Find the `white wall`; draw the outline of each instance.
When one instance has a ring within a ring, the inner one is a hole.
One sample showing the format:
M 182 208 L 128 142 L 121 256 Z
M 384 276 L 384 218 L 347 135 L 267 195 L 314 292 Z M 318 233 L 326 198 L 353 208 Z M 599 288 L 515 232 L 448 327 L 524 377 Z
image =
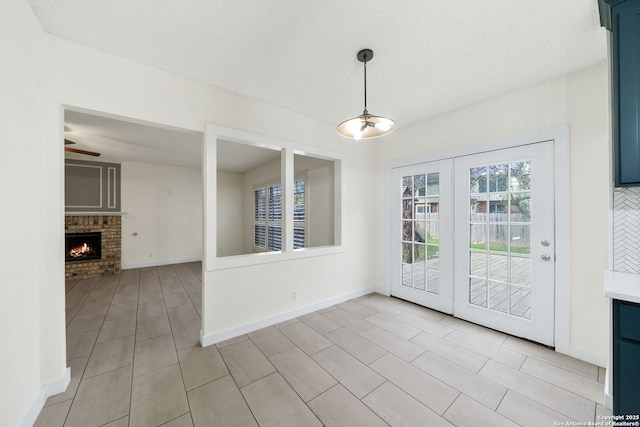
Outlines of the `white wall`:
M 571 74 L 567 79 L 567 120 L 571 127 L 571 252 L 572 256 L 571 275 L 571 344 L 577 349 L 596 354 L 608 360 L 608 338 L 610 331 L 609 299 L 603 297 L 603 271 L 608 268 L 609 228 L 609 192 L 612 181 L 609 161 L 611 154 L 609 144 L 608 82 L 605 64 Z
M 42 192 L 57 200 L 46 199 L 41 207 L 43 211 L 63 212 L 62 152 L 60 148 L 63 126 L 61 106 L 76 110 L 101 113 L 201 132 L 211 123 L 290 141 L 299 141 L 304 134 L 304 144 L 338 152 L 343 158 L 343 187 L 345 203 L 344 235 L 345 249 L 342 253 L 251 267 L 205 272 L 203 288 L 203 334 L 208 335 L 313 303 L 369 289 L 373 280 L 370 258 L 366 254 L 373 245 L 373 220 L 370 214 L 373 196 L 361 192 L 372 179 L 373 150 L 371 145 L 351 143 L 336 134 L 334 124 L 324 122 L 259 101 L 250 99 L 182 77 L 45 34 L 46 90 L 43 137 L 45 146 L 50 147 L 50 156 L 42 156 L 44 180 Z M 43 321 L 46 333 L 53 333 L 54 340 L 64 355 L 64 299 L 63 260 L 52 259 L 54 274 L 46 277 L 55 297 Z M 55 235 L 48 237 L 49 246 L 63 245 L 63 223 L 61 218 L 52 222 L 56 229 Z M 210 224 L 204 222 L 205 235 L 216 227 L 215 221 Z M 297 301 L 291 302 L 290 291 L 295 286 L 298 290 Z M 61 369 L 65 364 L 63 359 L 57 364 Z M 32 151 L 39 152 L 31 141 Z M 300 285 L 301 277 L 309 278 Z M 247 122 L 247 115 L 256 118 Z
M 46 241 L 44 216 L 50 213 L 43 199 L 43 182 L 47 177 L 43 174 L 42 117 L 43 96 L 41 70 L 44 34 L 27 2 L 20 0 L 0 1 L 0 53 L 2 60 L 0 71 L 0 140 L 2 151 L 0 158 L 0 197 L 3 207 L 0 213 L 0 323 L 2 342 L 0 374 L 0 426 L 16 426 L 33 419 L 44 402 L 37 399 L 44 385 L 54 377 L 60 378 L 63 372 L 64 353 L 51 349 L 48 339 L 42 332 L 47 319 L 43 318 L 45 295 L 43 289 L 47 286 L 57 286 L 49 283 L 42 254 L 52 248 Z M 64 342 L 64 323 L 60 324 L 60 319 L 55 319 L 52 339 Z M 60 310 L 59 296 L 55 302 Z
M 210 304 L 205 306 L 203 338 L 208 343 L 239 334 L 251 328 L 268 325 L 303 311 L 309 307 L 337 300 L 342 297 L 370 291 L 374 272 L 370 256 L 373 242 L 371 206 L 373 202 L 373 193 L 362 193 L 361 188 L 367 188 L 373 177 L 370 165 L 373 160 L 372 145 L 355 143 L 339 139 L 340 157 L 343 157 L 341 179 L 343 213 L 342 224 L 343 252 L 333 253 L 324 252 L 323 256 L 307 258 L 288 257 L 277 255 L 254 255 L 260 259 L 271 257 L 276 261 L 241 267 L 231 267 L 205 272 L 204 300 Z M 294 302 L 291 297 L 292 290 L 296 292 L 297 298 Z M 216 298 L 211 295 L 224 295 L 224 298 Z M 331 126 L 332 133 L 336 130 Z
M 3 187 L 3 242 L 25 232 L 32 242 L 40 242 L 39 263 L 20 259 L 14 249 L 0 244 L 0 253 L 3 308 L 0 313 L 4 341 L 12 344 L 3 348 L 0 425 L 16 425 L 23 419 L 46 384 L 63 379 L 65 364 L 64 262 L 58 251 L 63 245 L 63 107 L 118 116 L 203 132 L 208 122 L 295 142 L 304 138 L 304 144 L 341 153 L 342 161 L 343 236 L 344 252 L 317 257 L 205 272 L 203 288 L 203 333 L 210 336 L 334 298 L 368 290 L 372 283 L 384 290 L 384 248 L 382 192 L 361 189 L 384 186 L 383 169 L 386 161 L 460 145 L 471 145 L 568 123 L 576 137 L 571 140 L 573 153 L 588 145 L 589 150 L 572 159 L 572 188 L 576 193 L 588 187 L 593 189 L 582 203 L 571 205 L 583 209 L 588 203 L 590 211 L 572 211 L 572 234 L 591 235 L 589 250 L 572 247 L 572 271 L 589 268 L 582 284 L 572 280 L 572 344 L 588 352 L 606 354 L 606 333 L 600 329 L 593 331 L 588 326 L 607 324 L 606 302 L 601 296 L 601 260 L 606 260 L 607 243 L 591 230 L 608 227 L 600 218 L 606 216 L 607 198 L 594 183 L 607 167 L 599 135 L 606 135 L 606 127 L 597 110 L 606 107 L 606 81 L 604 66 L 547 82 L 446 115 L 410 129 L 400 130 L 378 143 L 353 143 L 336 136 L 334 125 L 61 39 L 42 33 L 28 5 L 24 0 L 6 0 L 0 3 L 0 51 L 5 59 L 0 70 L 1 139 L 3 146 L 1 177 L 7 183 L 21 177 L 19 185 Z M 13 159 L 29 159 L 29 174 L 24 174 L 24 164 Z M 577 292 L 588 292 L 592 299 L 575 297 Z M 204 223 L 205 235 L 217 225 Z M 290 290 L 297 290 L 297 301 L 291 301 Z M 587 317 L 590 325 L 578 324 Z
M 121 166 L 122 211 L 126 213 L 122 218 L 122 264 L 124 269 L 156 265 L 202 260 L 202 238 L 203 232 L 202 219 L 202 174 L 200 169 L 133 162 L 124 162 Z
M 603 295 L 603 272 L 607 267 L 608 193 L 609 176 L 608 149 L 607 77 L 605 63 L 591 68 L 515 91 L 441 116 L 412 127 L 401 129 L 378 142 L 377 183 L 381 188 L 384 184 L 383 167 L 391 161 L 448 150 L 455 147 L 469 147 L 479 144 L 505 140 L 561 126 L 570 126 L 571 161 L 569 165 L 571 178 L 571 292 L 570 315 L 570 346 L 574 356 L 605 363 L 608 358 L 608 301 Z M 377 275 L 381 277 L 384 264 L 384 236 L 380 236 L 376 257 Z M 381 194 L 377 201 L 377 229 L 383 229 L 384 198 Z M 377 286 L 384 286 L 379 278 Z
M 308 246 L 313 247 L 330 245 L 334 245 L 334 166 L 332 161 L 307 156 L 295 155 L 294 159 L 296 172 L 306 172 L 307 178 L 306 184 L 307 200 L 307 226 Z
M 242 212 L 245 211 L 243 198 L 244 194 L 243 181 L 243 174 L 230 172 L 217 171 L 217 256 L 230 256 L 243 254 L 243 250 L 244 232 L 243 228 L 244 224 Z M 252 209 L 250 205 L 247 209 Z

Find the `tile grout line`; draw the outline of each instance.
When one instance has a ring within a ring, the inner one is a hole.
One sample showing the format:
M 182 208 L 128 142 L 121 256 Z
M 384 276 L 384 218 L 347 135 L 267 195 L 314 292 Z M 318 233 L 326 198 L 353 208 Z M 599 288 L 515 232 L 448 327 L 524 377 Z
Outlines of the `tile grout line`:
M 131 421 L 131 417 L 133 398 L 133 388 L 135 364 L 137 349 L 137 340 L 138 322 L 139 306 L 140 308 L 139 300 L 140 296 L 141 278 L 139 274 L 138 279 L 138 292 L 136 300 L 136 326 L 134 332 L 134 346 L 132 362 L 131 376 L 130 395 L 129 402 L 128 421 L 127 425 L 130 425 Z

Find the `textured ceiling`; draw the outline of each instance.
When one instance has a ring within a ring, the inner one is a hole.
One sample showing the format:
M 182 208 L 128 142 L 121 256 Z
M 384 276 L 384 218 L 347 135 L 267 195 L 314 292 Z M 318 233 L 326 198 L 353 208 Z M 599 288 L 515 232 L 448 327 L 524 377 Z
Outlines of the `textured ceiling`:
M 374 51 L 375 57 L 368 67 L 368 105 L 371 113 L 393 117 L 401 127 L 528 85 L 596 64 L 606 58 L 606 38 L 598 23 L 597 0 L 367 0 L 332 0 L 316 1 L 284 0 L 108 0 L 28 0 L 45 30 L 49 33 L 127 58 L 256 98 L 336 124 L 363 111 L 362 66 L 356 59 L 357 50 L 367 47 Z
M 65 138 L 76 143 L 69 147 L 101 153 L 101 157 L 91 157 L 84 155 L 69 153 L 65 153 L 65 158 L 119 163 L 125 161 L 131 161 L 197 168 L 201 167 L 201 154 L 203 138 L 203 134 L 194 132 L 164 128 L 76 112 L 67 110 L 65 114 Z

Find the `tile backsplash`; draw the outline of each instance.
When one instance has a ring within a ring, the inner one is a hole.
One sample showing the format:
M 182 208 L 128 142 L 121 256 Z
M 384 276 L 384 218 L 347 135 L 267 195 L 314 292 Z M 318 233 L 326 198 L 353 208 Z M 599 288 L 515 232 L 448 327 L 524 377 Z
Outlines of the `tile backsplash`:
M 640 274 L 640 187 L 614 188 L 613 201 L 613 270 L 621 272 Z

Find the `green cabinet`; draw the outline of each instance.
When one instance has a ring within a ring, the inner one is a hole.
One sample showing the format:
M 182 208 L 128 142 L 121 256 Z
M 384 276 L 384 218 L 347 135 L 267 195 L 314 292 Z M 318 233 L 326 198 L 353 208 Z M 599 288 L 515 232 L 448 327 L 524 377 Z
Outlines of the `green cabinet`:
M 617 300 L 613 300 L 613 402 L 615 415 L 640 415 L 640 304 Z
M 611 31 L 612 35 L 610 48 L 611 52 L 613 112 L 614 170 L 616 187 L 635 186 L 640 186 L 640 1 L 634 0 L 599 0 L 601 24 Z

